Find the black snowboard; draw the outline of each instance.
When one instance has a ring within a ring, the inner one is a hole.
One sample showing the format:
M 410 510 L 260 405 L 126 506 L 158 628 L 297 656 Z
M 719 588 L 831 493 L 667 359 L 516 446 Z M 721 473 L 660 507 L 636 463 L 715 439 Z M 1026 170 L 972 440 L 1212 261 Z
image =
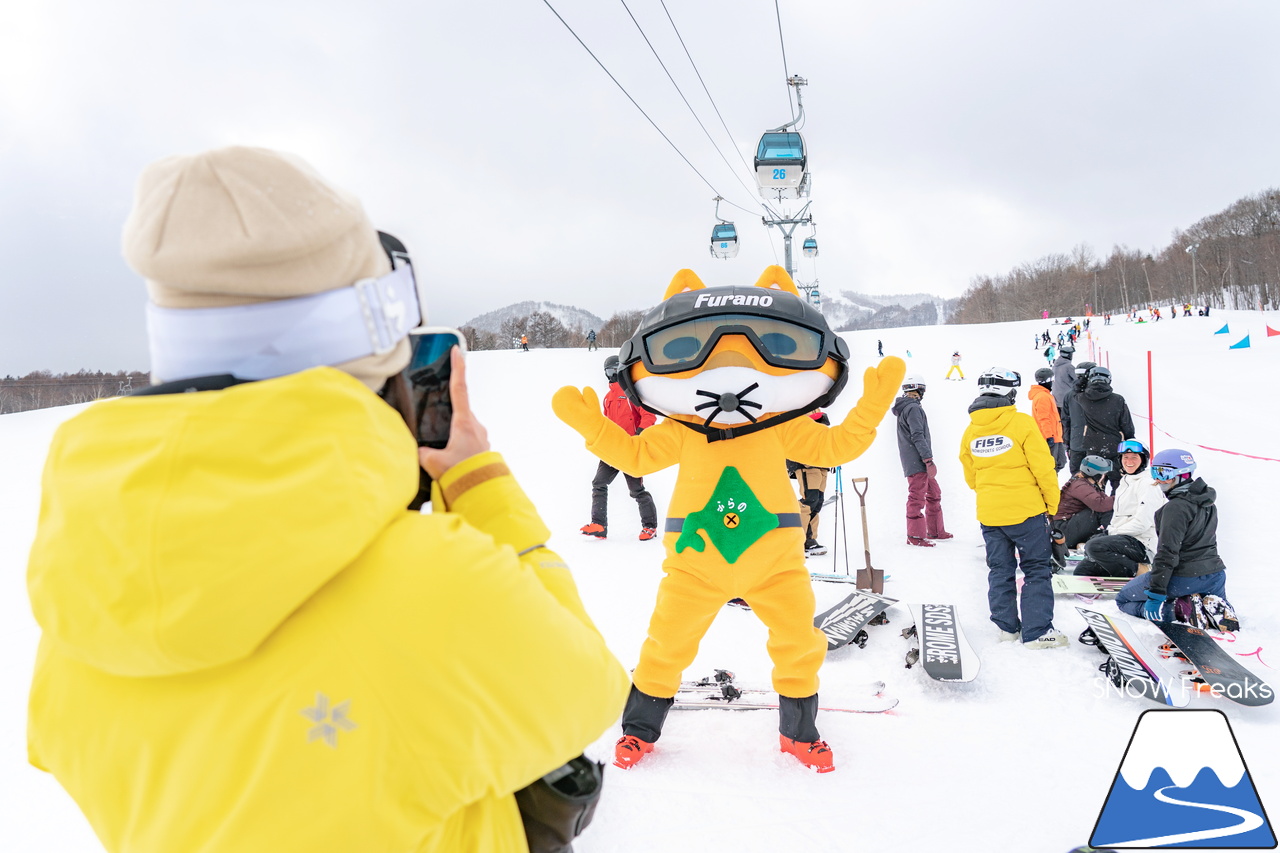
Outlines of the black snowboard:
M 852 593 L 831 608 L 815 617 L 814 623 L 828 638 L 828 652 L 849 644 L 857 644 L 860 648 L 865 646 L 867 635 L 864 628 L 897 600 L 865 590 L 859 590 Z
M 1269 704 L 1274 700 L 1274 689 L 1239 663 L 1220 647 L 1219 643 L 1201 629 L 1180 623 L 1170 622 L 1157 625 L 1196 670 L 1200 678 L 1212 689 L 1213 693 L 1247 706 L 1257 706 Z

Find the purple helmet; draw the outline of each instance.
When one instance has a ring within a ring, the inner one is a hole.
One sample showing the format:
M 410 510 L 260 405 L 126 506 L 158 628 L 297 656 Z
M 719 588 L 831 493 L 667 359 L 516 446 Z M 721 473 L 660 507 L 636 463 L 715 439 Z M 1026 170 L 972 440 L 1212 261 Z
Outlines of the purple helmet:
M 1166 480 L 1175 479 L 1180 482 L 1187 482 L 1191 480 L 1196 469 L 1196 463 L 1191 453 L 1185 450 L 1171 448 L 1159 451 L 1151 458 L 1150 467 L 1152 478 L 1158 480 Z

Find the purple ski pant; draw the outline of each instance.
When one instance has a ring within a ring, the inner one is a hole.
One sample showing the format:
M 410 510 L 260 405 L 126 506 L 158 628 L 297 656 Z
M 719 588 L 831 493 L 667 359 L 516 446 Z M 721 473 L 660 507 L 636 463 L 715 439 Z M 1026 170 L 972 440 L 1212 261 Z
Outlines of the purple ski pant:
M 941 502 L 941 491 L 935 475 L 930 472 L 921 472 L 907 476 L 908 484 L 908 493 L 906 507 L 907 536 L 915 538 L 931 538 L 945 532 Z

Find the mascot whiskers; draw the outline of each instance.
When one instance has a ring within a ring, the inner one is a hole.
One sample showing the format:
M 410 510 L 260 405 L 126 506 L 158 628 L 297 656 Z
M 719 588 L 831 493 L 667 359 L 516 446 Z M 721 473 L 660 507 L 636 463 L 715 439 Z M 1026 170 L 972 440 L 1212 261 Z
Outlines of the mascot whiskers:
M 632 437 L 602 415 L 594 389 L 561 388 L 552 398 L 555 414 L 584 437 L 588 450 L 619 470 L 637 477 L 680 465 L 664 528 L 665 570 L 623 718 L 623 736 L 615 745 L 615 765 L 630 768 L 655 747 L 685 668 L 692 663 L 702 637 L 727 601 L 742 597 L 769 629 L 767 649 L 773 663 L 772 685 L 780 697 L 780 742 L 782 750 L 822 773 L 834 768 L 832 753 L 817 731 L 818 675 L 828 641 L 814 625 L 815 600 L 804 558 L 798 503 L 787 475 L 787 458 L 817 467 L 834 467 L 856 458 L 868 448 L 901 383 L 906 365 L 892 356 L 865 372 L 862 398 L 841 424 L 828 428 L 803 415 L 834 400 L 848 380 L 849 348 L 814 307 L 805 302 L 784 269 L 771 265 L 753 286 L 706 287 L 691 270 L 677 272 L 660 305 L 648 312 L 620 352 L 619 379 L 631 400 L 666 419 Z

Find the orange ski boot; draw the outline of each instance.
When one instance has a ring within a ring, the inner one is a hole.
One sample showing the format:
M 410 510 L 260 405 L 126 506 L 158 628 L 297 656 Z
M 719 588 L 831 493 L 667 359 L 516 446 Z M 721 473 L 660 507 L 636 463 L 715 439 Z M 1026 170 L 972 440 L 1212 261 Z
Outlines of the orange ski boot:
M 801 763 L 819 773 L 830 772 L 834 770 L 834 762 L 833 753 L 825 741 L 801 742 L 790 739 L 784 735 L 780 735 L 780 741 L 781 751 L 795 756 Z
M 654 744 L 642 740 L 634 736 L 627 735 L 619 739 L 615 745 L 615 756 L 614 765 L 624 769 L 629 769 L 641 761 L 643 757 L 654 749 Z

